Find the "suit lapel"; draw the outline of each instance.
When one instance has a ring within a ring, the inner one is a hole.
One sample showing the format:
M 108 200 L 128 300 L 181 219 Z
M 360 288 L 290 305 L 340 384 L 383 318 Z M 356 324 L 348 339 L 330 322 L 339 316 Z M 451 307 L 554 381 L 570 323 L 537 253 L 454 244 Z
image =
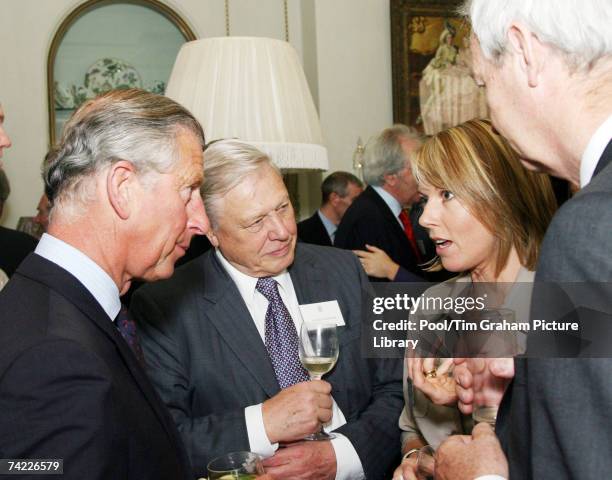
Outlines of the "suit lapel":
M 608 144 L 602 155 L 599 160 L 595 170 L 593 176 L 594 177 L 602 171 L 612 160 L 612 139 Z
M 313 257 L 303 245 L 297 244 L 294 263 L 288 268 L 298 301 L 299 305 L 329 300 L 328 298 L 323 299 L 322 293 L 329 290 L 325 288 L 326 280 L 320 271 L 316 267 L 316 262 Z
M 143 369 L 114 325 L 100 305 L 86 288 L 69 272 L 40 256 L 35 254 L 30 254 L 19 268 L 19 273 L 35 281 L 41 282 L 67 299 L 86 317 L 113 343 L 131 375 L 158 418 L 171 439 L 171 443 L 178 445 L 178 439 L 175 434 L 175 429 L 162 403 L 151 384 Z
M 236 286 L 216 257 L 214 249 L 202 257 L 202 263 L 204 282 L 202 287 L 204 306 L 198 310 L 198 314 L 205 316 L 214 326 L 236 356 L 251 374 L 253 378 L 270 397 L 279 392 L 279 386 L 268 353 L 247 307 L 242 298 Z
M 324 275 L 325 270 L 329 269 L 329 265 L 323 265 L 313 252 L 314 249 L 327 247 L 320 247 L 309 245 L 303 245 L 297 244 L 296 249 L 295 262 L 288 268 L 298 301 L 300 305 L 327 301 L 338 300 L 340 304 L 340 308 L 345 318 L 345 322 L 348 322 L 347 313 L 343 311 L 341 299 L 333 294 L 340 290 L 331 286 L 328 277 Z M 337 371 L 338 366 L 324 379 L 333 384 L 333 390 L 337 393 L 345 389 L 344 377 L 333 375 L 334 371 Z M 346 327 L 338 327 L 338 339 L 340 346 L 340 358 L 339 363 L 342 362 L 342 345 L 348 332 L 349 322 Z M 335 399 L 344 405 L 344 397 L 339 397 Z
M 324 224 L 316 211 L 312 218 L 318 232 L 318 235 L 322 245 L 328 246 L 332 246 L 331 240 L 326 229 Z
M 406 246 L 410 248 L 405 232 L 400 225 L 398 218 L 396 218 L 391 210 L 380 195 L 369 185 L 366 191 L 367 193 L 369 189 L 369 195 L 371 199 L 375 202 L 379 209 L 383 214 L 384 218 L 393 226 L 392 228 L 396 230 L 395 234 L 402 238 L 406 238 Z

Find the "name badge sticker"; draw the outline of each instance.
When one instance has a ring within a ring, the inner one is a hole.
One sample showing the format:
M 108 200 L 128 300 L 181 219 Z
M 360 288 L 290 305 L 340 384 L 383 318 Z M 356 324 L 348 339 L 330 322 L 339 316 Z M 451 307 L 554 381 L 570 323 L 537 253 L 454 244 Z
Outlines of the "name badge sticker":
M 308 323 L 333 323 L 337 326 L 345 326 L 345 322 L 343 317 L 337 300 L 330 301 L 299 305 L 300 312 L 304 321 Z

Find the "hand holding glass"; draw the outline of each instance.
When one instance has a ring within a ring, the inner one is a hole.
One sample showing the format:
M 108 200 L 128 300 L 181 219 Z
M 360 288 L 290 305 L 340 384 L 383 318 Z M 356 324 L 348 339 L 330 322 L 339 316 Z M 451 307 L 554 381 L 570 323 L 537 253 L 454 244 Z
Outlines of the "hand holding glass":
M 474 371 L 480 373 L 473 376 L 474 402 L 472 416 L 475 423 L 485 422 L 494 427 L 500 402 L 508 383 L 507 379 L 497 377 L 490 372 L 489 365 L 493 358 L 475 358 L 470 362 L 474 367 Z M 481 354 L 488 357 L 496 356 L 513 357 L 518 351 L 516 336 L 516 332 L 503 332 L 497 335 L 491 335 Z M 492 323 L 500 324 L 504 322 L 510 324 L 516 323 L 514 311 L 504 308 L 494 308 L 480 312 L 481 317 L 487 319 Z
M 208 472 L 208 480 L 252 480 L 264 474 L 264 470 L 261 458 L 257 454 L 250 452 L 232 452 L 213 459 L 207 466 Z
M 302 364 L 309 373 L 311 380 L 320 380 L 322 376 L 332 370 L 338 358 L 339 350 L 336 325 L 331 323 L 310 323 L 304 322 L 301 326 L 299 355 Z M 328 434 L 321 429 L 321 431 L 307 436 L 303 440 L 330 440 L 336 436 Z

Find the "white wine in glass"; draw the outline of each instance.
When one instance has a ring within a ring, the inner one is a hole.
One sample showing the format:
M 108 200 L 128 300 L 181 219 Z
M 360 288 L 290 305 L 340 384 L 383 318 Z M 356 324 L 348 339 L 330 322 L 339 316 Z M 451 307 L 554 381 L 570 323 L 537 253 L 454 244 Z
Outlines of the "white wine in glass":
M 310 323 L 304 322 L 301 327 L 300 336 L 299 356 L 302 364 L 309 374 L 311 380 L 320 380 L 322 376 L 332 370 L 335 365 L 338 358 L 339 350 L 336 324 L 327 323 Z M 328 434 L 322 428 L 319 432 L 306 436 L 303 440 L 320 441 L 329 440 L 336 437 L 332 434 Z
M 306 356 L 301 358 L 301 361 L 306 370 L 309 372 L 311 379 L 321 379 L 322 376 L 330 371 L 334 366 L 338 357 L 312 357 Z

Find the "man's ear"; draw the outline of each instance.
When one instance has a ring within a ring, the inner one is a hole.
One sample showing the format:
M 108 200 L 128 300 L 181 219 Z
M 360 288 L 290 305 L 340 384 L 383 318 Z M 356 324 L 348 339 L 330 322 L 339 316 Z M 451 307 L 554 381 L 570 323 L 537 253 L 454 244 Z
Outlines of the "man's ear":
M 219 246 L 219 242 L 218 238 L 211 227 L 207 233 L 205 234 L 212 245 L 212 246 L 216 248 Z
M 545 56 L 549 54 L 542 43 L 532 31 L 520 22 L 513 22 L 508 31 L 508 48 L 513 57 L 518 63 L 519 68 L 526 74 L 529 87 L 537 87 L 539 80 L 539 76 L 544 67 L 546 60 Z
M 130 215 L 132 207 L 131 202 L 136 192 L 134 190 L 136 186 L 137 178 L 133 164 L 129 161 L 121 160 L 112 164 L 109 169 L 107 175 L 107 180 L 106 185 L 109 202 L 116 213 L 121 219 L 126 220 Z
M 330 199 L 328 200 L 331 205 L 336 206 L 341 198 L 336 192 L 331 192 L 328 198 Z
M 384 181 L 383 186 L 387 185 L 392 187 L 396 185 L 397 181 L 397 174 L 387 174 L 383 175 L 383 177 Z

